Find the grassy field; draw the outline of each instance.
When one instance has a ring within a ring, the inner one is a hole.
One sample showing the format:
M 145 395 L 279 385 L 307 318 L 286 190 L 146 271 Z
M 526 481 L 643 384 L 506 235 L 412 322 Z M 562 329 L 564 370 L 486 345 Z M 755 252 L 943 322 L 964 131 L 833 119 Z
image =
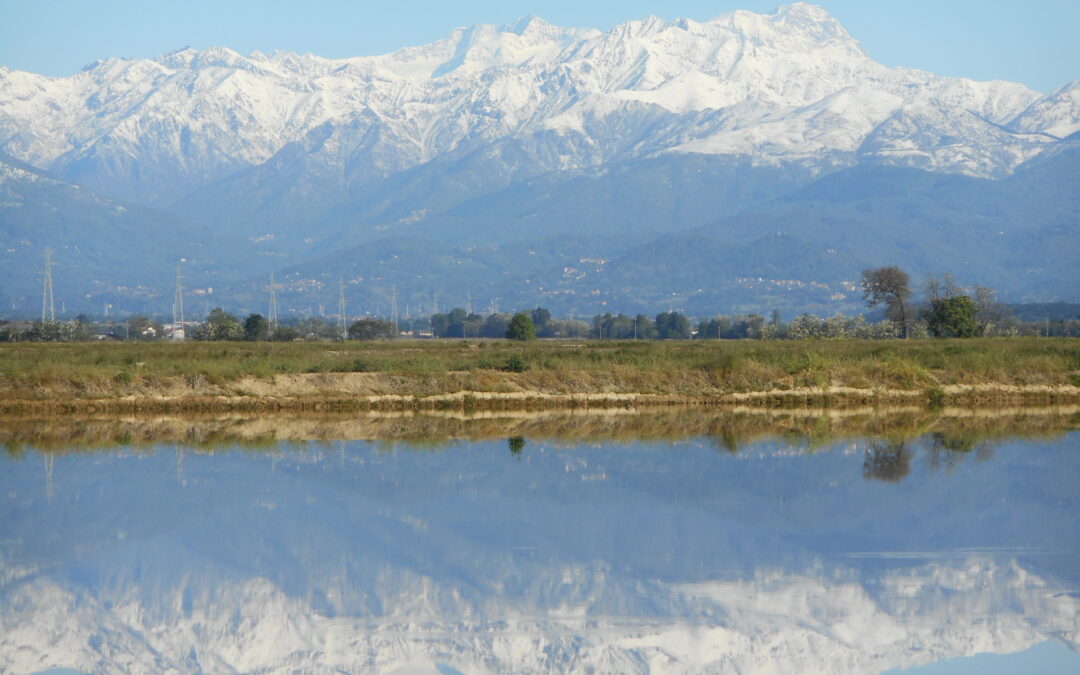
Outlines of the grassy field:
M 842 391 L 917 392 L 938 404 L 964 386 L 1055 390 L 1054 400 L 1075 400 L 1080 381 L 1080 339 L 1015 338 L 1005 339 L 881 341 L 833 340 L 823 341 L 515 342 L 465 340 L 320 343 L 0 343 L 0 404 L 33 401 L 107 400 L 120 398 L 275 397 L 344 399 L 392 395 L 426 397 L 464 391 L 500 394 L 536 392 L 546 395 L 628 394 L 705 399 L 754 392 Z

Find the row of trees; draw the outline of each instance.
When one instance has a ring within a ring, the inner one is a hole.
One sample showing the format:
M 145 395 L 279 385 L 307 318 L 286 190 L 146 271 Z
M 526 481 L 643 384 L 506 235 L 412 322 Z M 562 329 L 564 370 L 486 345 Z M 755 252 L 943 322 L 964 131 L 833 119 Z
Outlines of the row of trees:
M 558 338 L 629 339 L 789 339 L 844 338 L 877 339 L 920 337 L 964 337 L 1029 334 L 1080 336 L 1080 318 L 1024 324 L 1016 320 L 995 298 L 992 290 L 985 287 L 961 288 L 948 274 L 942 278 L 931 277 L 922 284 L 922 298 L 917 301 L 907 273 L 895 265 L 862 271 L 862 294 L 868 308 L 883 310 L 883 320 L 872 322 L 860 316 L 850 318 L 840 314 L 826 318 L 806 313 L 785 324 L 775 310 L 769 319 L 757 314 L 712 317 L 693 325 L 686 315 L 671 310 L 654 316 L 604 313 L 593 317 L 591 322 L 553 318 L 549 310 L 541 307 L 517 314 L 499 313 L 483 316 L 458 308 L 431 316 L 399 320 L 397 326 L 381 318 L 362 318 L 347 326 L 347 338 L 361 340 L 391 339 L 401 333 L 414 334 L 428 332 L 439 338 Z M 217 307 L 199 324 L 186 327 L 188 340 L 341 340 L 341 326 L 316 317 L 273 326 L 260 314 L 250 314 L 243 320 Z M 129 340 L 156 340 L 166 336 L 164 325 L 145 316 L 134 316 L 123 322 L 95 323 L 85 316 L 73 320 L 10 324 L 0 323 L 0 341 L 17 340 L 42 341 L 74 341 L 105 337 Z
M 505 337 L 515 315 L 507 313 L 494 313 L 486 317 L 473 313 L 471 314 L 460 308 L 455 308 L 446 313 L 437 313 L 430 318 L 430 330 L 435 337 L 461 338 L 498 338 Z M 581 321 L 554 319 L 549 310 L 539 307 L 528 312 L 522 312 L 530 319 L 538 338 L 583 338 L 589 335 L 589 325 Z
M 758 314 L 728 316 L 724 315 L 699 321 L 694 329 L 688 318 L 676 312 L 665 312 L 656 316 L 655 320 L 639 314 L 635 317 L 608 314 L 595 316 L 589 337 L 603 339 L 716 339 L 725 340 L 748 339 L 798 339 L 850 337 L 868 339 L 898 338 L 898 326 L 890 320 L 870 324 L 862 316 L 850 318 L 841 314 L 824 319 L 812 314 L 800 315 L 789 324 L 782 321 L 777 311 L 768 319 Z
M 886 318 L 896 324 L 901 337 L 907 338 L 923 332 L 935 337 L 968 337 L 1017 334 L 1016 322 L 996 299 L 993 289 L 976 285 L 969 292 L 957 284 L 948 273 L 943 278 L 929 277 L 922 286 L 924 301 L 920 304 L 913 302 L 909 275 L 897 266 L 862 270 L 863 296 L 868 308 L 884 307 Z

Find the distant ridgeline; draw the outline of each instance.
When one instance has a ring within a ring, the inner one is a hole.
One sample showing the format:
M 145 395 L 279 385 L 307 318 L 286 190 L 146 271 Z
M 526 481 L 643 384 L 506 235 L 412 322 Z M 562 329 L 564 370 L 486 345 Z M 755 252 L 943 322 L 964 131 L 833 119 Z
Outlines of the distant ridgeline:
M 556 27 L 534 18 L 509 25 L 458 29 L 440 41 L 379 56 L 335 59 L 281 52 L 243 56 L 225 48 L 185 49 L 153 59 L 104 59 L 65 79 L 0 68 L 0 317 L 39 317 L 45 250 L 53 249 L 56 306 L 61 315 L 166 315 L 174 304 L 178 264 L 186 304 L 200 317 L 220 306 L 240 316 L 267 312 L 272 293 L 290 320 L 326 315 L 344 299 L 349 316 L 432 315 L 453 307 L 490 315 L 501 308 L 546 307 L 560 317 L 671 312 L 692 316 L 858 312 L 861 308 L 860 270 L 897 264 L 919 280 L 949 272 L 966 283 L 986 285 L 1009 303 L 1080 302 L 1080 80 L 1044 95 L 1003 81 L 980 82 L 876 64 L 840 24 L 821 8 L 801 2 L 764 15 L 736 11 L 708 22 L 632 20 L 606 32 Z
M 1007 309 L 1018 321 L 1034 323 L 1042 321 L 1061 322 L 1069 320 L 1080 320 L 1080 303 L 1055 302 L 1057 303 L 1027 303 L 1006 305 Z

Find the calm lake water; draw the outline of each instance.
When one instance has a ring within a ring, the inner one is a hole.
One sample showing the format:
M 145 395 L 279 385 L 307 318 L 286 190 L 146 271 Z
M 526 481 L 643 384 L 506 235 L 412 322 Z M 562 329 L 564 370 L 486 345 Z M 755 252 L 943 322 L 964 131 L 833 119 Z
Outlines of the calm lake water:
M 915 667 L 912 672 L 1080 672 L 1080 432 L 1065 429 L 1036 436 L 1002 430 L 970 434 L 909 425 L 891 434 L 886 419 L 879 434 L 721 433 L 668 433 L 662 440 L 633 440 L 624 432 L 559 435 L 516 435 L 450 440 L 417 432 L 415 440 L 291 442 L 174 432 L 165 443 L 129 430 L 106 445 L 97 437 L 10 442 L 0 456 L 0 672 L 610 672 L 871 673 Z

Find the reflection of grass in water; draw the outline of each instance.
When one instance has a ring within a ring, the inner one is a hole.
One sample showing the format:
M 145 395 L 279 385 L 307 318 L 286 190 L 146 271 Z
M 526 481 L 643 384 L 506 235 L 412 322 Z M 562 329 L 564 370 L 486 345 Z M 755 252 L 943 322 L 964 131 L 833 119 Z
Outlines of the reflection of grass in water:
M 515 438 L 574 442 L 587 441 L 659 441 L 697 437 L 711 437 L 719 449 L 736 453 L 741 446 L 763 439 L 783 439 L 788 445 L 813 451 L 845 439 L 877 438 L 885 443 L 897 443 L 924 436 L 944 452 L 977 452 L 980 445 L 1015 437 L 1045 437 L 1080 428 L 1080 414 L 1074 408 L 1020 409 L 991 414 L 955 409 L 850 410 L 807 410 L 720 409 L 707 407 L 636 411 L 616 410 L 565 412 L 487 413 L 470 416 L 458 412 L 413 414 L 212 416 L 178 417 L 111 417 L 48 419 L 6 419 L 0 430 L 0 442 L 12 456 L 18 456 L 26 446 L 51 453 L 99 448 L 143 447 L 166 442 L 205 451 L 235 445 L 255 450 L 272 448 L 283 442 L 325 442 L 335 440 L 375 440 L 388 450 L 406 447 L 437 450 L 459 439 L 488 440 Z

